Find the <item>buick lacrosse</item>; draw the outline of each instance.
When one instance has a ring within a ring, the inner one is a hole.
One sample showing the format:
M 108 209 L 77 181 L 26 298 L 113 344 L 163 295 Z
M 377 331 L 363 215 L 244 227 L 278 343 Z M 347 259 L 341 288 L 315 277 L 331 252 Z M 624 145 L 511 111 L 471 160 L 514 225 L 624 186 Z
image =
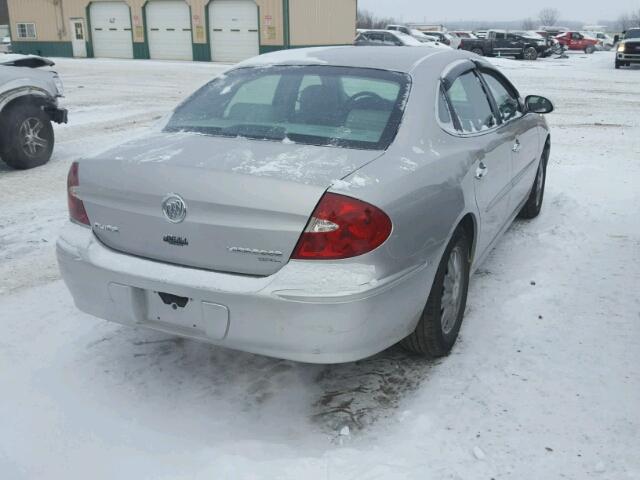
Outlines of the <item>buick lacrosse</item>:
M 398 342 L 414 352 L 432 357 L 446 355 L 454 344 L 462 323 L 470 276 L 516 216 L 533 219 L 541 211 L 550 149 L 549 129 L 542 115 L 554 109 L 549 100 L 535 95 L 522 99 L 514 86 L 488 62 L 468 52 L 423 48 L 330 47 L 273 53 L 244 62 L 204 86 L 176 108 L 159 129 L 102 154 L 73 163 L 68 176 L 69 220 L 56 244 L 60 270 L 78 308 L 97 317 L 132 326 L 140 326 L 258 354 L 316 363 L 337 363 L 363 359 Z

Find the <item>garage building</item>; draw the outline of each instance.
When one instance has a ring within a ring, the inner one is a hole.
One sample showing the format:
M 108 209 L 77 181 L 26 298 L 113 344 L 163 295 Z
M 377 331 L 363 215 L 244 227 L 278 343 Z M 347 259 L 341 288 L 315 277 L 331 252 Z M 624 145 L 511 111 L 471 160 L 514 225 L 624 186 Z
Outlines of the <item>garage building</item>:
M 13 52 L 53 56 L 157 59 L 236 62 L 262 53 L 283 49 L 301 47 L 352 44 L 355 34 L 357 0 L 56 0 L 8 0 Z

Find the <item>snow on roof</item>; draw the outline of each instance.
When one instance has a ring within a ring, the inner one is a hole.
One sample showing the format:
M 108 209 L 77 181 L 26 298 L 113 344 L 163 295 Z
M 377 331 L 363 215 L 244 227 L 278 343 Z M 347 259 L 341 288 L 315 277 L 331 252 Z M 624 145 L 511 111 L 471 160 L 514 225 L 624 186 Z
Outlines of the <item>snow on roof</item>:
M 447 60 L 453 61 L 462 58 L 469 58 L 468 52 L 451 49 L 437 49 L 426 45 L 417 47 L 342 46 L 330 47 L 319 47 L 285 50 L 264 54 L 239 64 L 238 67 L 248 67 L 276 65 L 324 65 L 382 69 L 407 73 L 411 72 L 417 63 L 422 63 L 430 58 L 438 57 L 438 63 Z

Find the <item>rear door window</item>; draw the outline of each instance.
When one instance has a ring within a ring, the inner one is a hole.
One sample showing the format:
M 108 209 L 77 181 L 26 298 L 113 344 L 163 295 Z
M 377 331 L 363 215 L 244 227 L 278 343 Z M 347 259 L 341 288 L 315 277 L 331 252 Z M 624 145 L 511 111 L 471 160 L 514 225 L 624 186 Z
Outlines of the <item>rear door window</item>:
M 490 129 L 496 126 L 497 122 L 490 104 L 489 100 L 479 79 L 472 70 L 460 76 L 452 83 L 451 87 L 447 92 L 455 113 L 459 120 L 463 133 L 475 133 Z

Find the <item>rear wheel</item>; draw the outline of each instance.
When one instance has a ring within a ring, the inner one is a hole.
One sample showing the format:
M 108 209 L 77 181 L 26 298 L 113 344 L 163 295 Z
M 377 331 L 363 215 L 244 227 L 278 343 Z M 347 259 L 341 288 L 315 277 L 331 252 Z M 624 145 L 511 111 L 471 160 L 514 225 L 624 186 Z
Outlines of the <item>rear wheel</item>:
M 538 54 L 537 50 L 533 47 L 529 47 L 524 50 L 523 54 L 523 58 L 526 60 L 532 61 L 537 60 L 538 56 Z
M 454 234 L 445 251 L 439 265 L 425 308 L 414 332 L 402 341 L 401 345 L 409 351 L 432 358 L 446 356 L 451 350 L 457 338 L 463 318 L 466 303 L 469 281 L 471 241 L 463 228 L 459 227 Z
M 521 210 L 518 216 L 524 219 L 532 219 L 538 216 L 542 207 L 546 182 L 546 171 L 550 148 L 547 146 L 539 163 L 539 165 L 529 197 L 527 201 Z
M 42 165 L 49 161 L 53 150 L 54 142 L 54 132 L 48 115 L 37 105 L 21 103 L 10 107 L 3 115 L 0 123 L 3 137 L 0 152 L 3 160 L 10 166 L 17 169 L 28 169 Z
M 595 50 L 595 47 L 592 45 L 590 45 L 585 48 L 585 53 L 589 54 L 593 54 Z

